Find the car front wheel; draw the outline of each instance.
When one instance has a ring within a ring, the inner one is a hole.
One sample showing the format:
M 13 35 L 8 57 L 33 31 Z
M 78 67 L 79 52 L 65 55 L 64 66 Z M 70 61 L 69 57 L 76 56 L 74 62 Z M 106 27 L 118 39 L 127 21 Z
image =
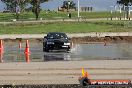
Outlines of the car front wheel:
M 44 50 L 46 51 L 44 52 L 49 52 L 49 48 L 47 47 L 46 46 Z

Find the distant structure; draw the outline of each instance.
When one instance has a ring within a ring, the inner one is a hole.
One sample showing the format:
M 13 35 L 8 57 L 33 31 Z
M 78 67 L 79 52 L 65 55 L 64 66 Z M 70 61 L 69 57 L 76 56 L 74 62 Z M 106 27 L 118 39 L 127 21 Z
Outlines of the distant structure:
M 132 6 L 116 5 L 114 6 L 110 6 L 111 11 L 110 9 L 111 17 L 111 21 L 113 17 L 114 18 L 119 18 L 121 21 L 122 17 L 125 21 L 127 19 L 131 20 L 132 15 L 131 14 L 132 10 Z
M 80 10 L 82 12 L 93 12 L 94 8 L 93 10 L 93 7 L 81 7 Z
M 67 9 L 63 7 L 58 7 L 58 11 L 67 12 Z M 69 11 L 76 11 L 76 8 L 72 9 L 69 9 Z
M 80 12 L 93 12 L 94 10 L 94 8 L 92 7 L 80 7 Z M 68 10 L 62 7 L 58 7 L 58 11 L 66 12 Z M 77 7 L 73 9 L 68 9 L 71 11 L 77 11 L 78 8 Z

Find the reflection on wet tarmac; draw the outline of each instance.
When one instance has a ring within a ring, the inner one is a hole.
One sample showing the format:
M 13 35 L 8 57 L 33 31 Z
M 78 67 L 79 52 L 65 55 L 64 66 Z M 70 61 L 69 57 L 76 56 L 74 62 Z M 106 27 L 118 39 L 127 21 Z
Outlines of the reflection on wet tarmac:
M 70 55 L 67 53 L 55 52 L 57 53 L 44 53 L 44 61 L 66 61 L 70 60 Z
M 0 63 L 3 63 L 3 53 L 0 53 Z
M 25 58 L 27 63 L 31 62 L 30 61 L 30 54 L 25 54 Z
M 74 60 L 78 60 L 101 59 L 106 60 L 111 59 L 109 60 L 124 59 L 132 59 L 132 44 L 130 43 L 119 43 L 107 44 L 105 47 L 103 43 L 101 43 L 79 44 L 74 44 L 72 48 L 70 53 L 62 52 L 54 51 L 56 52 L 43 52 L 42 47 L 43 46 L 42 43 L 38 43 L 30 42 L 30 59 L 27 59 L 27 56 L 26 58 L 24 53 L 25 47 L 25 42 L 22 42 L 21 45 L 21 50 L 19 47 L 19 43 L 15 42 L 4 42 L 4 53 L 2 54 L 0 54 L 0 62 L 5 62 L 3 63 L 10 62 L 36 62 L 53 61 L 65 61 Z

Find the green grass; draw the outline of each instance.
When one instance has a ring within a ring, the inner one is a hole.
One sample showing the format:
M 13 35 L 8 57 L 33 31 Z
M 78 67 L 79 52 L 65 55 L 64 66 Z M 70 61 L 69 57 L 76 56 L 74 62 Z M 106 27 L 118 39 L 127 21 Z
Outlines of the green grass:
M 124 14 L 115 13 L 112 15 L 109 13 L 111 12 L 80 12 L 80 16 L 88 19 L 91 18 L 110 18 L 112 16 L 112 17 L 116 17 L 116 14 L 119 18 L 121 14 L 122 17 L 123 15 Z M 39 18 L 48 19 L 57 19 L 68 18 L 68 12 L 59 12 L 51 11 L 45 12 L 47 11 L 41 11 L 40 16 L 39 14 Z M 0 21 L 11 21 L 11 19 L 15 19 L 15 13 L 0 13 Z M 23 12 L 25 13 L 21 13 L 19 19 L 20 20 L 35 20 L 35 15 L 31 12 Z M 77 18 L 77 12 L 71 12 L 72 16 L 72 18 Z
M 90 22 L 64 22 L 52 23 L 30 24 L 22 24 L 6 25 L 0 25 L 0 34 L 42 34 L 50 32 L 58 32 L 75 33 L 79 33 L 96 32 L 127 32 L 132 31 L 132 30 L 131 26 L 129 29 L 129 27 L 125 28 L 124 23 L 123 21 L 94 21 Z
M 41 34 L 49 32 L 58 32 L 75 33 L 79 33 L 96 32 L 127 32 L 132 31 L 132 27 L 127 27 L 132 24 L 132 22 L 128 25 L 123 23 L 126 21 L 90 21 L 88 22 L 66 22 L 48 23 L 40 23 L 34 24 L 30 23 L 26 24 L 22 23 L 18 24 L 13 23 L 15 24 L 5 25 L 7 24 L 0 25 L 0 34 Z M 119 17 L 123 16 L 123 14 L 117 13 L 113 13 L 113 15 L 110 14 L 110 12 L 81 12 L 80 15 L 81 17 L 89 19 L 96 18 L 107 18 L 114 17 L 118 16 Z M 39 18 L 47 19 L 66 19 L 69 17 L 67 16 L 68 12 L 59 12 L 51 11 L 47 12 L 45 11 L 41 11 Z M 0 13 L 0 21 L 2 22 L 7 21 L 11 21 L 11 19 L 15 19 L 15 13 Z M 31 12 L 20 13 L 20 19 L 18 20 L 35 20 L 35 15 Z M 72 14 L 72 19 L 77 18 L 77 12 L 71 12 Z

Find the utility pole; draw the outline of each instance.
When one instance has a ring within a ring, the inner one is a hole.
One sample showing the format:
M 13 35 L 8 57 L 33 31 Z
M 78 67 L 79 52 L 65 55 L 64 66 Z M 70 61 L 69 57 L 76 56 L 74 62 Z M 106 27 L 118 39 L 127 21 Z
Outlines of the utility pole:
M 78 0 L 78 18 L 80 17 L 80 13 L 79 15 L 80 9 L 80 1 Z

